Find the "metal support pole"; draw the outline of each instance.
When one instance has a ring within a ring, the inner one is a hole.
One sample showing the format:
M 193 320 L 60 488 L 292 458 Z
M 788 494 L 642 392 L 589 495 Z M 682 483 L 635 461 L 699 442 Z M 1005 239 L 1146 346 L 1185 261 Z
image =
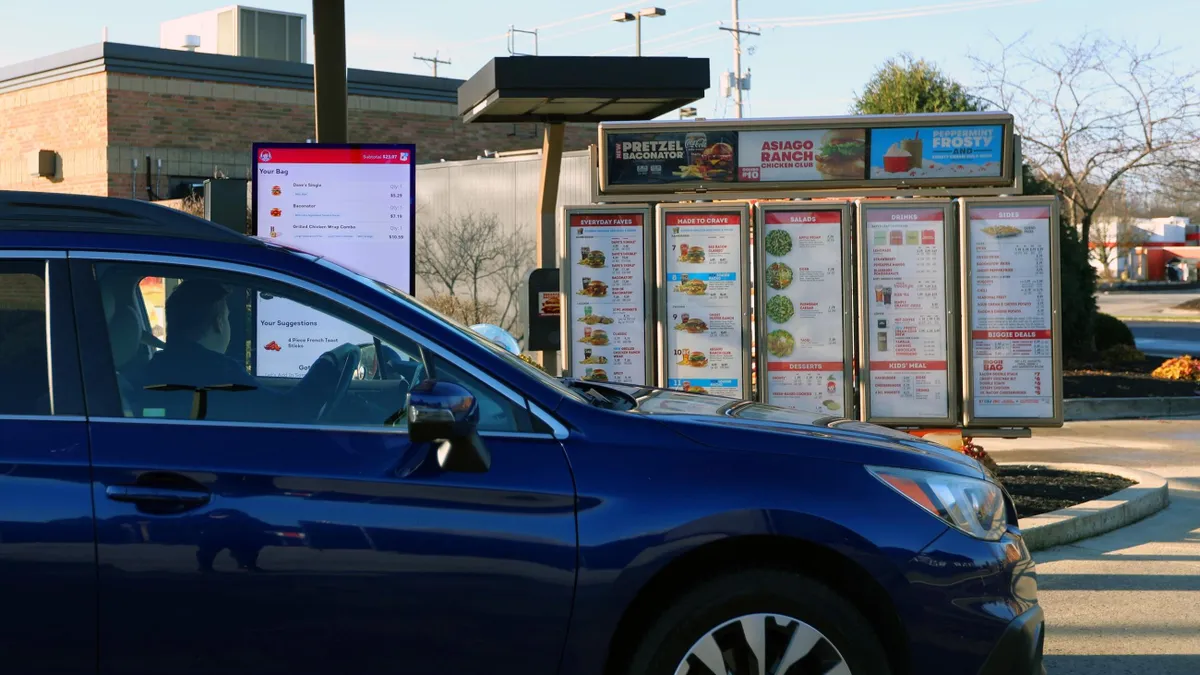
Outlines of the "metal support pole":
M 537 253 L 538 267 L 546 269 L 552 269 L 558 267 L 556 210 L 562 159 L 565 124 L 560 122 L 544 123 L 544 129 L 541 164 L 541 176 L 538 201 L 539 224 L 537 238 Z M 558 351 L 542 351 L 541 365 L 549 374 L 557 376 L 559 372 Z M 564 294 L 568 289 L 560 289 Z
M 734 86 L 736 118 L 742 118 L 743 113 L 742 90 L 741 67 L 741 57 L 739 15 L 739 0 L 732 0 L 733 18 L 734 60 L 734 66 L 735 88 Z
M 348 105 L 344 0 L 313 0 L 314 62 L 314 85 L 316 138 L 319 143 L 348 143 Z
M 640 12 L 636 17 L 636 47 L 635 54 L 637 57 L 641 57 L 641 45 L 642 41 L 641 36 L 641 22 L 642 18 Z

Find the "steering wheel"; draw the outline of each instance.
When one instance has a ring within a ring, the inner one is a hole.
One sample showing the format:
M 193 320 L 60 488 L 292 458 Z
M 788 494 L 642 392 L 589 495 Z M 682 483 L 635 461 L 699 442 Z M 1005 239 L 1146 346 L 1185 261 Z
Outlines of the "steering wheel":
M 357 346 L 350 344 L 344 344 L 323 354 L 315 362 L 296 388 L 306 394 L 311 392 L 315 398 L 319 396 L 320 406 L 314 412 L 313 420 L 318 421 L 325 420 L 347 393 L 353 377 L 361 362 L 362 354 Z M 301 396 L 302 401 L 309 396 Z

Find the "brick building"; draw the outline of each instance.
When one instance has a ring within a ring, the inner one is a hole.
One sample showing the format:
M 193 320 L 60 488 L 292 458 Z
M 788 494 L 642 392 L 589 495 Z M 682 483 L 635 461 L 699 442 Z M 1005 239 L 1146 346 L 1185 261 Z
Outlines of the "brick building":
M 249 177 L 252 142 L 303 142 L 314 136 L 313 76 L 311 64 L 109 43 L 102 43 L 0 68 L 0 189 L 39 190 L 147 198 L 146 156 L 151 158 L 149 186 L 157 198 L 180 197 L 196 184 L 218 172 L 232 178 Z M 419 163 L 474 159 L 486 150 L 503 151 L 540 146 L 540 127 L 532 124 L 461 124 L 455 107 L 460 80 L 354 69 L 348 70 L 350 142 L 416 142 Z M 580 150 L 595 142 L 595 126 L 573 125 L 567 129 L 566 150 Z M 38 153 L 53 160 L 51 176 L 38 176 Z

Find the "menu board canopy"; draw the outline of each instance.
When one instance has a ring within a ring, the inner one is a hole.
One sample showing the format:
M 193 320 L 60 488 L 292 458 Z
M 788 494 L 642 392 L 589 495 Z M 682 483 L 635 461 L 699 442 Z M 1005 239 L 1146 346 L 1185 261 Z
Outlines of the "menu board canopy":
M 850 205 L 845 202 L 823 203 L 758 203 L 756 222 L 756 312 L 758 397 L 761 402 L 821 415 L 854 416 L 853 341 L 853 311 L 850 216 Z
M 653 382 L 653 281 L 651 212 L 648 205 L 618 206 L 569 206 L 562 209 L 560 217 L 559 258 L 561 296 L 553 299 L 551 308 L 541 310 L 559 312 L 561 320 L 563 374 L 588 381 L 645 384 Z
M 694 204 L 675 206 L 660 205 L 657 210 L 659 385 L 671 389 L 740 398 L 749 398 L 751 366 L 749 251 L 749 208 L 745 205 Z
M 681 191 L 746 193 L 842 189 L 988 187 L 1014 187 L 1015 163 L 1013 115 L 1004 112 L 895 115 L 868 115 L 810 118 L 601 123 L 599 127 L 599 195 L 676 193 Z
M 1054 197 L 1012 197 L 1000 199 L 958 199 L 963 235 L 961 243 L 963 340 L 965 354 L 963 425 L 973 428 L 1061 426 L 1063 422 L 1058 203 Z
M 860 384 L 862 416 L 864 421 L 893 426 L 957 425 L 959 416 L 957 352 L 957 285 L 953 262 L 956 249 L 956 229 L 949 199 L 924 199 L 920 200 L 858 202 Z

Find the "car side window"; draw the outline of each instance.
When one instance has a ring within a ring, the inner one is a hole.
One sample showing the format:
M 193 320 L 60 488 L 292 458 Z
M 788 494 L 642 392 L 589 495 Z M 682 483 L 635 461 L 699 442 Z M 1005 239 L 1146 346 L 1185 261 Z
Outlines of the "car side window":
M 47 292 L 46 263 L 42 261 L 0 260 L 0 415 L 48 415 L 52 413 L 47 331 Z
M 481 432 L 529 432 L 531 421 L 527 411 L 399 332 L 365 318 L 331 298 L 264 278 L 202 268 L 135 263 L 98 263 L 94 272 L 102 297 L 116 299 L 106 302 L 106 319 L 112 366 L 123 413 L 126 417 L 265 424 L 404 428 L 407 422 L 405 407 L 411 387 L 428 377 L 450 378 L 476 393 L 481 405 Z

